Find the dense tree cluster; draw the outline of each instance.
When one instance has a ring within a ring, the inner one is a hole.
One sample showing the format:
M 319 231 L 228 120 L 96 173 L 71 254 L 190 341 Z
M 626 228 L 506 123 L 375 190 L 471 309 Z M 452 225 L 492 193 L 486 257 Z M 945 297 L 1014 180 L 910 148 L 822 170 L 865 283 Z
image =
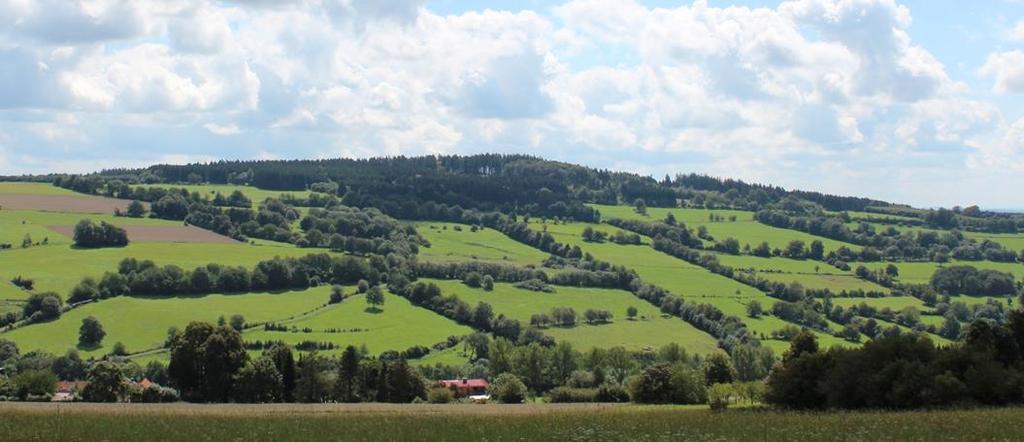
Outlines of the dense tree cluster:
M 75 246 L 83 248 L 122 247 L 128 245 L 128 238 L 125 230 L 102 220 L 98 225 L 90 220 L 83 219 L 76 224 L 73 233 L 73 238 Z
M 768 381 L 767 402 L 782 407 L 804 409 L 849 409 L 866 408 L 879 409 L 935 407 L 970 404 L 1000 405 L 1023 403 L 1024 399 L 1020 386 L 1024 379 L 1024 362 L 1021 351 L 1024 340 L 1024 312 L 1014 311 L 1005 326 L 993 325 L 986 321 L 976 321 L 969 326 L 960 342 L 946 347 L 938 347 L 927 337 L 909 334 L 877 338 L 856 349 L 836 347 L 826 351 L 820 350 L 813 335 L 805 333 L 794 340 L 780 367 L 773 371 Z
M 211 264 L 188 271 L 173 265 L 159 266 L 149 260 L 125 259 L 120 262 L 117 272 L 106 272 L 98 282 L 92 278 L 86 278 L 73 289 L 69 302 L 74 303 L 92 299 L 99 299 L 125 295 L 136 296 L 170 296 L 184 294 L 227 293 L 292 289 L 302 289 L 323 284 L 352 284 L 364 279 L 376 284 L 390 269 L 385 259 L 367 260 L 355 257 L 318 253 L 296 258 L 275 258 L 259 262 L 252 269 Z
M 1011 295 L 1016 293 L 1017 289 L 1013 274 L 987 269 L 978 269 L 973 266 L 953 266 L 941 267 L 935 271 L 930 281 L 931 287 L 940 293 L 950 295 L 997 296 Z

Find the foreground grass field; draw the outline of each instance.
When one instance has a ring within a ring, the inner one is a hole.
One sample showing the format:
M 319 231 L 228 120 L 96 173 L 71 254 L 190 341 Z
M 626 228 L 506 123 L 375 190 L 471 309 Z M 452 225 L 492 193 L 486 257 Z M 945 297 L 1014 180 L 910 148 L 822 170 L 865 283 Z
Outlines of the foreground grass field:
M 84 317 L 93 316 L 100 320 L 107 334 L 101 347 L 90 349 L 79 349 L 83 356 L 99 356 L 109 353 L 116 342 L 122 342 L 129 352 L 137 352 L 162 346 L 169 327 L 184 328 L 190 321 L 199 320 L 215 323 L 220 316 L 242 315 L 250 322 L 258 322 L 284 320 L 316 308 L 328 301 L 329 288 L 322 287 L 303 291 L 296 291 L 273 294 L 268 293 L 225 295 L 183 296 L 157 299 L 153 298 L 117 297 L 86 305 L 71 310 L 55 321 L 22 327 L 0 335 L 0 337 L 14 341 L 23 349 L 41 349 L 56 354 L 61 354 L 77 345 L 79 328 Z
M 700 407 L 611 405 L 599 404 L 554 405 L 393 405 L 382 404 L 284 405 L 251 406 L 247 405 L 52 404 L 0 403 L 0 434 L 11 440 L 97 440 L 120 441 L 154 440 L 183 441 L 299 441 L 332 439 L 362 441 L 390 440 L 445 441 L 468 440 L 539 440 L 578 441 L 701 440 L 830 441 L 981 440 L 1019 440 L 1024 422 L 1024 410 L 1018 408 L 909 412 L 792 413 L 751 409 L 714 413 Z
M 479 301 L 489 303 L 497 314 L 503 314 L 527 324 L 533 314 L 550 312 L 554 307 L 572 307 L 577 313 L 579 323 L 573 327 L 549 327 L 543 331 L 558 341 L 568 342 L 581 351 L 596 347 L 604 348 L 621 346 L 631 350 L 652 349 L 671 343 L 678 343 L 690 352 L 703 355 L 712 351 L 718 346 L 714 339 L 678 318 L 662 316 L 658 309 L 639 299 L 629 292 L 618 290 L 566 287 L 555 287 L 555 293 L 535 292 L 516 288 L 509 284 L 497 283 L 491 293 L 478 288 L 471 288 L 458 281 L 429 280 L 440 286 L 444 294 L 453 294 L 474 307 Z M 585 324 L 582 315 L 588 309 L 603 309 L 609 311 L 615 316 L 610 324 L 591 325 Z M 637 319 L 629 320 L 625 312 L 630 305 L 638 309 Z

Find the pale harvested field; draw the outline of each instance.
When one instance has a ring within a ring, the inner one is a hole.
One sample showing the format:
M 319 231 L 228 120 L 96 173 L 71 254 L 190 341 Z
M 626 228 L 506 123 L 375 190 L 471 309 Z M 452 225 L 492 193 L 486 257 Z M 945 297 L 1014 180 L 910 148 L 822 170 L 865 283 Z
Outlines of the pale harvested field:
M 203 229 L 193 226 L 158 226 L 136 225 L 121 226 L 126 231 L 129 241 L 152 242 L 202 243 L 238 243 L 234 239 Z M 67 237 L 72 238 L 74 227 L 69 225 L 59 225 L 57 226 L 46 226 L 51 230 Z
M 131 201 L 88 195 L 40 195 L 28 194 L 0 193 L 0 208 L 8 209 L 31 210 L 50 212 L 81 213 L 112 214 L 116 209 L 125 210 Z

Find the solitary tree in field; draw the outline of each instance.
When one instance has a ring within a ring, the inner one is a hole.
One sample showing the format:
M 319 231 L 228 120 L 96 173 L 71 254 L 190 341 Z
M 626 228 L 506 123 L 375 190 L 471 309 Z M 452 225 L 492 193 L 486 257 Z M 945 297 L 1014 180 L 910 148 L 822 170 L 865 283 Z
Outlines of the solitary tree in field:
M 79 346 L 86 348 L 96 347 L 101 343 L 106 334 L 99 320 L 92 316 L 88 316 L 82 320 L 82 323 L 79 332 Z
M 374 309 L 379 309 L 384 303 L 384 295 L 382 291 L 379 286 L 374 286 L 366 291 L 366 302 Z
M 640 198 L 637 198 L 634 202 L 634 207 L 636 212 L 640 214 L 645 215 L 647 214 L 647 208 L 646 204 L 644 200 Z
M 244 316 L 239 314 L 234 314 L 230 319 L 230 326 L 237 331 L 241 332 L 244 328 L 246 323 Z
M 627 309 L 626 313 L 629 320 L 635 320 L 636 317 L 638 313 L 638 309 L 634 306 L 629 306 Z
M 128 217 L 139 218 L 143 217 L 147 211 L 144 206 L 139 200 L 133 200 L 129 205 L 126 210 L 126 214 Z
M 492 291 L 494 288 L 494 278 L 490 275 L 485 275 L 482 280 L 482 286 L 485 291 Z
M 753 317 L 751 318 L 756 318 L 760 317 L 763 313 L 763 308 L 759 302 L 754 300 L 747 304 L 746 308 L 748 316 Z
M 329 304 L 334 304 L 341 303 L 344 298 L 343 290 L 342 286 L 338 285 L 332 286 L 329 300 Z

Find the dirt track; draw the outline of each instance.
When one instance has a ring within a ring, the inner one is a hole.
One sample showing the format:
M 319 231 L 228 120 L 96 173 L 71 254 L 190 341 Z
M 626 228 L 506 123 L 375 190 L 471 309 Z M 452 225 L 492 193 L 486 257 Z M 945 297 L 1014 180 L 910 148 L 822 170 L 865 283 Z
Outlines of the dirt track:
M 18 194 L 0 194 L 0 208 L 9 209 L 32 210 L 52 212 L 111 214 L 117 209 L 125 210 L 131 201 L 87 195 L 40 195 Z
M 235 243 L 235 240 L 194 226 L 149 226 L 130 225 L 126 226 L 119 226 L 126 230 L 129 241 L 177 242 L 182 243 Z M 51 230 L 72 239 L 74 227 L 65 225 L 46 226 Z

